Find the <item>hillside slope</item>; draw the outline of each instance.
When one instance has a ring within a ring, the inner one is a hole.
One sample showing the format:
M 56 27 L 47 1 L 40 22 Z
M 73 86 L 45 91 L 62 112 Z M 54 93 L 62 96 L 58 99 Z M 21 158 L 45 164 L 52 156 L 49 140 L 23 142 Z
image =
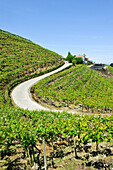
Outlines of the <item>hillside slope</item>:
M 63 64 L 63 61 L 59 55 L 55 53 L 45 49 L 35 44 L 30 41 L 23 38 L 4 31 L 0 30 L 0 60 L 1 64 L 0 77 L 1 84 L 0 85 L 0 100 L 2 107 L 0 107 L 0 169 L 32 169 L 35 164 L 39 170 L 44 168 L 43 150 L 43 146 L 42 144 L 45 139 L 47 162 L 47 166 L 48 170 L 58 169 L 74 169 L 78 170 L 84 166 L 85 169 L 90 166 L 96 168 L 106 167 L 113 168 L 113 148 L 112 142 L 113 136 L 113 116 L 107 116 L 103 117 L 99 116 L 83 116 L 75 114 L 70 114 L 65 112 L 61 113 L 57 112 L 38 111 L 34 111 L 24 110 L 17 107 L 12 106 L 5 101 L 4 97 L 5 95 L 6 100 L 12 87 L 13 86 L 20 82 L 30 78 L 35 77 L 48 71 L 47 69 L 51 69 L 50 70 Z M 63 72 L 64 79 L 69 77 Z M 86 144 L 90 144 L 91 148 L 87 148 Z M 72 69 L 69 69 L 69 74 L 71 74 Z M 103 146 L 102 140 L 105 144 Z M 63 77 L 61 75 L 60 79 Z
M 61 56 L 56 53 L 46 49 L 32 42 L 31 41 L 21 37 L 2 30 L 0 30 L 0 61 L 1 65 L 0 72 L 0 93 L 1 97 L 0 102 L 1 104 L 5 103 L 5 100 L 3 94 L 7 85 L 11 82 L 15 80 L 32 74 L 36 72 L 38 73 L 44 71 L 48 69 L 53 68 L 63 63 Z
M 67 109 L 67 108 L 74 109 L 79 107 L 77 106 L 84 106 L 85 110 L 89 111 L 89 109 L 92 109 L 92 111 L 101 112 L 106 111 L 110 112 L 113 108 L 113 80 L 111 77 L 107 77 L 105 76 L 101 73 L 93 70 L 84 65 L 78 65 L 62 72 L 47 78 L 39 82 L 38 83 L 38 84 L 33 87 L 35 99 L 46 103 L 49 105 L 57 107 Z

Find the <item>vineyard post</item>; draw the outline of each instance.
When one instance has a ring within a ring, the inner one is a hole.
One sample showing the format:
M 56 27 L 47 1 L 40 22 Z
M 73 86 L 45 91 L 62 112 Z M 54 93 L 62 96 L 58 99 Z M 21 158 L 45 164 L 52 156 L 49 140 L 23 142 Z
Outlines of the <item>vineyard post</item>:
M 54 160 L 53 159 L 54 155 L 54 151 L 53 142 L 53 138 L 52 141 L 52 152 L 53 150 L 52 159 L 52 165 L 54 169 Z
M 99 149 L 99 144 L 97 140 L 96 142 L 96 149 L 97 153 Z
M 105 107 L 103 107 L 103 115 L 105 111 Z
M 32 156 L 30 152 L 30 148 L 28 148 L 28 154 L 30 162 L 31 164 L 32 162 Z
M 82 105 L 82 113 L 83 111 L 83 103 Z
M 46 163 L 46 153 L 45 144 L 45 140 L 43 136 L 43 142 L 44 154 L 44 164 L 45 170 L 47 170 L 46 167 L 47 166 Z
M 33 146 L 32 147 L 33 156 L 34 166 L 34 170 L 36 170 L 36 167 L 35 158 Z
M 76 143 L 75 136 L 73 134 L 74 146 L 75 158 L 79 157 L 77 156 Z
M 110 110 L 110 106 L 109 109 L 109 113 L 111 113 Z
M 87 107 L 88 109 L 88 113 L 89 111 L 89 105 Z
M 98 115 L 98 107 L 96 107 L 96 112 Z
M 90 112 L 90 104 L 89 106 L 89 114 Z

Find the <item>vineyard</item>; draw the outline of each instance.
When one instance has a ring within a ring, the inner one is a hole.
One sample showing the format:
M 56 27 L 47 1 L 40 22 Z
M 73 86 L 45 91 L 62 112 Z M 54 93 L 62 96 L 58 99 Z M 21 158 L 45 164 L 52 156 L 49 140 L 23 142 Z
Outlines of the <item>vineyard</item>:
M 113 168 L 113 115 L 109 116 L 101 117 L 101 115 L 97 116 L 92 116 L 84 115 L 86 116 L 81 116 L 74 114 L 73 115 L 66 112 L 61 113 L 42 111 L 39 112 L 35 111 L 31 111 L 24 110 L 17 108 L 10 108 L 6 107 L 5 109 L 1 110 L 0 116 L 1 116 L 0 124 L 1 132 L 0 130 L 1 160 L 1 167 L 9 169 L 12 167 L 22 169 L 29 168 L 34 165 L 40 169 L 44 167 L 44 164 L 42 142 L 46 143 L 46 149 L 45 147 L 46 157 L 46 164 L 49 170 L 55 168 L 64 169 L 67 167 L 60 167 L 59 160 L 67 159 L 71 158 L 75 163 L 75 160 L 80 160 L 82 165 L 89 166 L 96 168 L 100 167 L 100 163 L 102 168 Z
M 95 113 L 95 106 L 99 116 L 89 115 L 73 114 L 66 112 L 31 111 L 25 110 L 12 106 L 10 95 L 12 88 L 19 83 L 34 77 L 41 75 L 62 65 L 64 62 L 61 56 L 36 44 L 31 41 L 16 35 L 0 30 L 0 61 L 1 65 L 0 70 L 0 169 L 47 169 L 51 170 L 56 169 L 60 170 L 75 169 L 77 170 L 86 168 L 97 169 L 113 169 L 113 115 L 111 114 L 113 110 L 113 79 L 103 76 L 102 74 L 88 68 L 84 65 L 79 65 L 76 67 L 72 67 L 57 74 L 45 79 L 35 86 L 32 90 L 35 94 L 39 98 L 56 107 L 75 107 L 79 105 L 82 106 L 82 110 L 89 113 L 90 109 Z M 109 116 L 104 116 L 100 114 L 101 109 L 105 112 L 110 112 Z M 109 66 L 109 72 L 112 72 L 112 68 Z M 36 90 L 40 87 L 39 91 Z
M 38 75 L 37 73 L 41 73 L 48 70 L 56 67 L 63 63 L 63 60 L 62 60 L 60 55 L 56 54 L 56 53 L 46 49 L 40 46 L 35 44 L 29 40 L 23 38 L 2 30 L 0 30 L 0 61 L 1 65 L 0 70 L 0 105 L 3 105 L 5 102 L 4 96 L 4 92 L 6 89 L 6 85 L 7 85 L 15 81 L 23 78 L 26 79 L 33 76 L 33 75 L 32 74 L 36 73 L 34 76 Z
M 113 110 L 113 78 L 104 76 L 104 75 L 91 69 L 84 65 L 79 65 L 75 67 L 72 67 L 69 69 L 59 73 L 55 75 L 53 75 L 41 81 L 31 89 L 34 93 L 34 97 L 35 97 L 37 101 L 37 98 L 41 100 L 49 103 L 49 105 L 54 106 L 60 108 L 70 108 L 74 110 L 79 107 L 80 105 L 83 112 L 83 108 L 87 113 L 89 111 L 97 113 L 105 113 L 103 112 L 111 113 Z M 111 69 L 112 70 L 110 66 L 109 69 Z

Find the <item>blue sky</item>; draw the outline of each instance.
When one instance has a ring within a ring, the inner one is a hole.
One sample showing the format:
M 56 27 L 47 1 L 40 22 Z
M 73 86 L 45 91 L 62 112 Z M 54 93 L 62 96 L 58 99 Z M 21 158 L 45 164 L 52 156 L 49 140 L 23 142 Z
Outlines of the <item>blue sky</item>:
M 85 53 L 89 59 L 94 61 L 97 63 L 104 63 L 109 64 L 113 62 L 113 0 L 0 0 L 0 28 L 2 29 L 27 38 L 36 43 L 46 48 L 56 52 L 60 54 L 65 57 L 66 57 L 69 50 L 73 55 L 83 54 Z

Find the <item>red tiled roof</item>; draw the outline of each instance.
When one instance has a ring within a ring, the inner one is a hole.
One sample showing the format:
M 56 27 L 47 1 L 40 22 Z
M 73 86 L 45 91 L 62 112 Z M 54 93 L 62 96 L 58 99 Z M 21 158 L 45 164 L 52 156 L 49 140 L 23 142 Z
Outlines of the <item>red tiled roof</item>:
M 86 56 L 85 54 L 83 55 L 79 55 L 74 58 L 82 58 Z

